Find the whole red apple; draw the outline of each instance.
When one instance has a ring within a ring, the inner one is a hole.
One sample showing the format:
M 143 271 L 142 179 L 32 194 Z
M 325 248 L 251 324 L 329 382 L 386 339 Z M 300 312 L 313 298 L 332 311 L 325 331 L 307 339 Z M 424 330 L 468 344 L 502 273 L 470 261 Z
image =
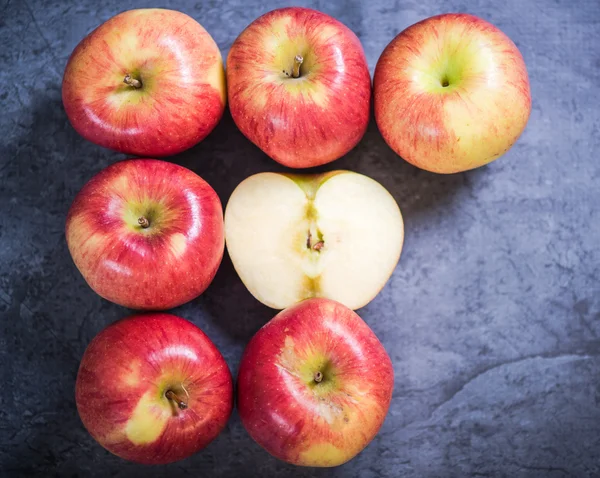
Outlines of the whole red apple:
M 475 168 L 491 162 L 507 152 L 524 130 L 530 114 L 531 100 L 528 76 L 522 56 L 512 41 L 496 27 L 477 17 L 465 14 L 445 14 L 424 20 L 404 30 L 386 47 L 377 64 L 374 79 L 375 118 L 384 139 L 397 154 L 419 168 L 438 173 L 455 173 Z
M 309 299 L 279 313 L 252 338 L 243 355 L 238 376 L 237 404 L 242 422 L 252 438 L 274 456 L 292 464 L 308 466 L 337 466 L 353 458 L 374 438 L 381 426 L 388 411 L 393 389 L 393 371 L 391 361 L 384 348 L 372 331 L 356 313 L 339 303 L 325 299 Z
M 229 103 L 233 119 L 244 135 L 277 162 L 292 168 L 305 168 L 328 163 L 342 156 L 353 148 L 365 133 L 369 119 L 371 89 L 370 74 L 360 41 L 349 28 L 326 14 L 310 9 L 293 7 L 274 10 L 260 17 L 247 27 L 233 43 L 227 59 L 227 78 Z
M 66 238 L 71 255 L 77 267 L 93 290 L 106 299 L 129 308 L 161 310 L 178 306 L 200 295 L 208 286 L 214 277 L 222 258 L 224 249 L 224 232 L 222 207 L 216 192 L 200 177 L 184 167 L 163 161 L 151 159 L 124 160 L 108 167 L 91 179 L 77 195 L 68 214 L 66 224 Z
M 74 128 L 85 138 L 99 145 L 125 153 L 151 157 L 171 155 L 186 150 L 206 137 L 218 123 L 223 113 L 226 100 L 226 89 L 222 58 L 218 47 L 206 30 L 192 18 L 180 12 L 161 9 L 140 9 L 123 12 L 98 27 L 79 43 L 70 57 L 64 74 L 62 94 L 65 110 Z
M 140 463 L 153 464 L 168 463 L 182 459 L 202 449 L 218 435 L 225 426 L 233 408 L 232 378 L 225 360 L 210 339 L 195 325 L 175 315 L 154 313 L 128 317 L 109 326 L 99 333 L 88 346 L 81 361 L 76 383 L 76 401 L 78 412 L 85 427 L 96 440 L 109 451 L 123 458 Z

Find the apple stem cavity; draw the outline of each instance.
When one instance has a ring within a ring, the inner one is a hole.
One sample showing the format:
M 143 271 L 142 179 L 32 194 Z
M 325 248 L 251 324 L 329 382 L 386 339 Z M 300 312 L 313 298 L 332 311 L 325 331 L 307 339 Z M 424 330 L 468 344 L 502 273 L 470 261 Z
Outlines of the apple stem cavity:
M 302 64 L 304 59 L 301 55 L 296 55 L 294 59 L 294 63 L 292 73 L 292 77 L 295 78 L 299 78 L 300 76 L 300 68 Z
M 323 375 L 322 372 L 318 371 L 314 374 L 314 380 L 316 383 L 320 383 L 323 379 Z
M 314 250 L 319 251 L 323 248 L 324 244 L 324 241 L 320 241 L 316 243 L 312 246 L 313 251 Z
M 124 79 L 124 83 L 137 89 L 141 88 L 142 84 L 140 80 L 134 78 L 129 74 L 127 74 Z
M 149 227 L 150 226 L 150 222 L 149 221 L 146 217 L 143 216 L 138 218 L 138 223 L 141 227 L 145 229 Z
M 181 399 L 176 393 L 171 390 L 167 390 L 165 394 L 166 398 L 175 402 L 179 408 L 179 409 L 184 410 L 188 408 L 188 406 L 187 402 Z

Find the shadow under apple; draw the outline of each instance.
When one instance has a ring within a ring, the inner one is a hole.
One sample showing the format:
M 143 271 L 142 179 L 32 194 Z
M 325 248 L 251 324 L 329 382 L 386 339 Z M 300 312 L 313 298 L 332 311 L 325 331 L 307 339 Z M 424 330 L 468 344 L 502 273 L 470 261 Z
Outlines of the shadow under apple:
M 9 252 L 0 277 L 0 287 L 6 295 L 2 298 L 8 307 L 2 313 L 4 347 L 0 354 L 6 358 L 0 367 L 0 374 L 3 378 L 2 411 L 4 430 L 0 455 L 3 470 L 11 476 L 45 476 L 56 473 L 70 462 L 81 461 L 80 456 L 94 457 L 95 443 L 79 422 L 75 405 L 74 388 L 80 358 L 88 342 L 100 329 L 130 312 L 100 298 L 87 285 L 73 264 L 64 239 L 64 228 L 67 211 L 76 193 L 99 170 L 121 158 L 119 154 L 98 147 L 81 138 L 67 121 L 58 85 L 47 85 L 45 90 L 34 90 L 23 101 L 22 108 L 15 117 L 15 129 L 7 131 L 0 154 L 2 159 L 0 188 L 3 200 L 3 220 L 0 229 L 3 250 Z

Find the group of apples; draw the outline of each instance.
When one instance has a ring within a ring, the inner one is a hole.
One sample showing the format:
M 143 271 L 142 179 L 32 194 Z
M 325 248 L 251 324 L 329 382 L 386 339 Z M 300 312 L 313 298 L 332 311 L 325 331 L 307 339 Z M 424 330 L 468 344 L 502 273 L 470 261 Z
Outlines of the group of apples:
M 315 175 L 260 173 L 245 180 L 232 192 L 224 218 L 220 201 L 211 186 L 189 169 L 159 159 L 131 159 L 115 163 L 92 178 L 77 195 L 67 217 L 66 237 L 73 260 L 89 285 L 101 296 L 125 307 L 152 312 L 124 318 L 101 331 L 86 348 L 76 382 L 76 402 L 83 424 L 98 442 L 118 456 L 141 463 L 166 463 L 185 458 L 206 446 L 224 428 L 233 408 L 233 378 L 221 354 L 207 336 L 189 321 L 162 312 L 200 296 L 214 278 L 226 245 L 235 268 L 250 292 L 265 305 L 283 310 L 253 336 L 242 357 L 237 383 L 237 405 L 243 425 L 254 439 L 271 454 L 290 463 L 311 466 L 336 466 L 354 457 L 372 440 L 384 421 L 392 397 L 393 371 L 391 360 L 374 333 L 354 311 L 371 301 L 389 279 L 400 257 L 404 234 L 402 215 L 393 197 L 376 181 L 351 171 L 336 171 Z M 264 14 L 245 29 L 233 44 L 228 57 L 226 78 L 218 46 L 200 24 L 183 13 L 155 8 L 120 13 L 97 28 L 76 47 L 65 69 L 62 100 L 70 121 L 80 134 L 97 144 L 129 154 L 150 158 L 177 154 L 205 138 L 221 119 L 227 98 L 233 119 L 243 134 L 277 162 L 295 169 L 330 163 L 352 149 L 363 136 L 369 120 L 372 94 L 370 75 L 360 41 L 346 26 L 325 14 L 305 8 L 284 8 Z M 525 128 L 531 105 L 527 71 L 518 49 L 498 28 L 466 13 L 432 17 L 404 30 L 388 45 L 378 62 L 374 79 L 375 118 L 385 141 L 402 157 L 420 168 L 442 173 L 459 172 L 486 164 L 507 151 Z

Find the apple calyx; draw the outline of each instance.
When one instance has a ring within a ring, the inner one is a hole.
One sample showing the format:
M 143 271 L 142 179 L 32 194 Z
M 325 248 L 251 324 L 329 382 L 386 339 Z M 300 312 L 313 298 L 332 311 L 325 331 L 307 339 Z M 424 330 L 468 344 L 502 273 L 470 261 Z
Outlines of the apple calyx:
M 184 410 L 188 408 L 188 406 L 187 402 L 180 398 L 174 391 L 169 389 L 165 393 L 165 397 L 175 402 L 176 403 L 180 410 Z
M 322 373 L 321 371 L 317 371 L 314 375 L 314 379 L 315 383 L 320 383 L 323 379 L 324 378 Z
M 146 217 L 142 216 L 138 218 L 138 223 L 141 227 L 145 229 L 149 227 L 150 226 L 150 222 L 149 221 Z
M 126 74 L 123 81 L 124 83 L 137 89 L 141 88 L 142 84 L 140 80 L 133 78 L 130 74 Z

